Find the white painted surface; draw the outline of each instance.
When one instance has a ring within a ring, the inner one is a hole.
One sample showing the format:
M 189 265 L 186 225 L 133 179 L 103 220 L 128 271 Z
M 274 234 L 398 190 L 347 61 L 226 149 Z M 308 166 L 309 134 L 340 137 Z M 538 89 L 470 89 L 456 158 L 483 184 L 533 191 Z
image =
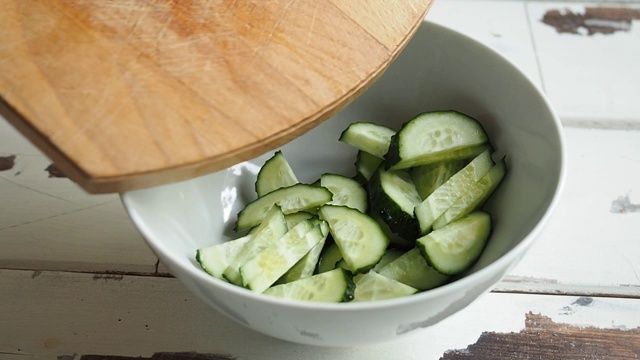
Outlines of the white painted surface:
M 512 272 L 512 276 L 545 279 L 550 288 L 560 285 L 575 284 L 586 287 L 595 286 L 624 287 L 624 291 L 631 291 L 640 296 L 640 208 L 626 213 L 612 211 L 612 203 L 617 202 L 619 197 L 629 197 L 631 204 L 640 204 L 640 131 L 603 130 L 567 128 L 565 132 L 568 154 L 566 183 L 555 214 L 535 244 Z
M 154 272 L 156 259 L 128 220 L 116 195 L 89 196 L 65 179 L 49 179 L 45 168 L 51 163 L 11 127 L 0 119 L 0 156 L 16 155 L 16 167 L 0 174 L 0 359 L 24 359 L 23 353 L 39 359 L 56 359 L 59 355 L 96 354 L 147 356 L 159 351 L 195 351 L 232 354 L 240 358 L 387 359 L 391 353 L 402 359 L 436 359 L 449 349 L 464 348 L 477 340 L 482 331 L 517 332 L 524 327 L 524 314 L 530 311 L 549 316 L 555 321 L 602 327 L 632 328 L 640 326 L 640 210 L 640 184 L 640 131 L 630 129 L 640 125 L 640 21 L 633 21 L 632 32 L 590 36 L 561 34 L 539 21 L 546 10 L 568 8 L 581 13 L 585 5 L 640 6 L 640 1 L 588 1 L 582 2 L 437 0 L 427 18 L 462 32 L 496 49 L 544 88 L 565 125 L 568 155 L 567 182 L 556 213 L 539 239 L 507 279 L 497 286 L 497 291 L 560 294 L 602 294 L 588 306 L 576 306 L 574 296 L 495 293 L 487 294 L 467 309 L 440 324 L 399 342 L 362 348 L 322 349 L 284 343 L 246 330 L 208 309 L 172 278 L 126 276 L 119 280 L 96 277 L 90 272 Z M 612 203 L 628 196 L 628 213 L 611 212 Z M 88 274 L 59 273 L 40 270 L 84 271 Z M 34 271 L 1 270 L 5 268 L 29 269 Z
M 437 0 L 427 15 L 427 20 L 449 27 L 485 44 L 498 52 L 514 64 L 537 85 L 541 87 L 541 82 L 534 45 L 529 27 L 525 3 L 521 1 L 471 1 Z
M 483 332 L 518 332 L 524 329 L 525 314 L 530 312 L 547 316 L 555 322 L 594 327 L 629 329 L 640 327 L 640 299 L 592 298 L 588 306 L 577 305 L 577 297 L 490 293 L 481 297 L 468 308 L 432 327 L 418 331 L 398 341 L 357 348 L 323 348 L 289 343 L 267 337 L 240 326 L 205 306 L 173 278 L 142 277 L 130 276 L 111 278 L 96 278 L 91 274 L 19 271 L 0 270 L 0 302 L 7 311 L 0 312 L 0 358 L 5 354 L 35 355 L 39 359 L 56 359 L 60 355 L 93 354 L 149 357 L 156 352 L 195 352 L 233 355 L 240 359 L 438 359 L 446 350 L 463 349 L 475 342 Z
M 552 9 L 560 10 L 567 9 L 575 13 L 583 14 L 587 6 L 600 6 L 596 3 L 566 3 L 551 1 L 553 2 L 530 2 L 526 3 L 530 23 L 545 91 L 565 124 L 570 125 L 609 127 L 614 126 L 622 128 L 640 126 L 640 71 L 637 70 L 640 63 L 640 21 L 632 21 L 631 31 L 620 31 L 610 35 L 596 34 L 591 36 L 571 34 L 558 34 L 554 28 L 541 22 L 545 12 Z M 639 9 L 638 2 L 634 0 L 633 4 L 624 4 L 623 6 Z M 605 4 L 612 7 L 621 5 Z

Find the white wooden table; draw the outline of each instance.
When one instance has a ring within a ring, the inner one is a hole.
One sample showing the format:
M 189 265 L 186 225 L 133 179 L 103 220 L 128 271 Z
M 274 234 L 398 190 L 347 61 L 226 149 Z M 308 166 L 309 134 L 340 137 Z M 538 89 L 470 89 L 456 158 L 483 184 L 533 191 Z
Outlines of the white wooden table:
M 366 359 L 569 358 L 640 358 L 640 1 L 597 2 L 437 0 L 427 18 L 460 31 L 487 44 L 510 59 L 547 93 L 564 124 L 568 154 L 568 178 L 557 211 L 538 241 L 508 277 L 466 309 L 439 324 L 400 341 L 359 348 L 321 348 L 285 343 L 247 330 L 206 307 L 165 271 L 138 235 L 115 195 L 88 196 L 66 178 L 51 177 L 50 161 L 0 118 L 0 359 L 50 359 L 65 360 L 120 359 Z M 557 32 L 558 20 L 579 19 L 588 12 L 586 27 L 574 24 L 577 34 Z M 625 29 L 608 34 L 588 34 L 593 21 L 607 17 L 613 15 L 599 32 L 616 27 Z M 637 20 L 611 21 L 624 15 Z M 617 11 L 592 10 L 603 6 Z M 563 10 L 552 19 L 553 10 Z

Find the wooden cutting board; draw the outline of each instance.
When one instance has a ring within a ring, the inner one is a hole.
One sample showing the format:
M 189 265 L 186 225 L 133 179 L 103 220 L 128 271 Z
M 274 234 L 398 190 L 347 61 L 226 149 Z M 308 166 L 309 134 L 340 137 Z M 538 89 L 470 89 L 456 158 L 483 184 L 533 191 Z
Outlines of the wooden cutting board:
M 87 191 L 94 193 L 119 192 L 183 180 L 225 168 L 280 146 L 314 127 L 351 101 L 382 73 L 414 33 L 434 0 L 384 0 L 154 0 L 3 0 L 0 9 L 0 113 L 55 162 L 62 171 Z

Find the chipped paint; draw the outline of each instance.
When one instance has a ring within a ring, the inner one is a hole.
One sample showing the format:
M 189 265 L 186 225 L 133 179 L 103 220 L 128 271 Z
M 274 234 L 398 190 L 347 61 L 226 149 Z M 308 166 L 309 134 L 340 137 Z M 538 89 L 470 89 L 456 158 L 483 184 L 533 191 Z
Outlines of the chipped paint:
M 640 212 L 640 204 L 635 204 L 631 203 L 629 194 L 625 194 L 627 195 L 619 196 L 616 200 L 612 201 L 610 212 L 613 213 L 621 213 Z
M 111 280 L 116 281 L 120 281 L 124 279 L 124 275 L 123 274 L 111 273 L 98 273 L 93 275 L 93 279 L 94 281 L 101 280 L 107 281 Z
M 584 13 L 575 13 L 567 9 L 561 10 L 548 10 L 543 17 L 542 22 L 555 28 L 558 33 L 566 33 L 580 35 L 586 34 L 590 36 L 598 33 L 606 35 L 621 31 L 630 31 L 634 20 L 640 20 L 640 9 L 625 7 L 586 7 Z
M 44 170 L 48 172 L 49 176 L 49 178 L 67 178 L 67 177 L 55 164 L 51 164 Z
M 575 313 L 577 307 L 587 307 L 592 305 L 593 301 L 594 301 L 592 297 L 580 297 L 577 299 L 569 305 L 568 306 L 564 306 L 559 313 L 561 315 L 570 315 Z
M 11 155 L 9 156 L 0 156 L 0 171 L 6 171 L 11 169 L 14 167 L 15 163 L 16 156 L 15 155 Z
M 77 354 L 69 355 L 61 355 L 56 358 L 59 360 L 235 360 L 237 357 L 225 354 L 208 354 L 192 352 L 160 352 L 154 353 L 151 357 L 129 356 L 98 355 L 84 355 L 78 356 Z
M 525 329 L 517 333 L 513 332 L 509 333 L 483 332 L 475 344 L 471 344 L 465 349 L 450 350 L 444 353 L 440 360 L 481 359 L 493 359 L 497 358 L 506 359 L 528 358 L 551 359 L 584 359 L 588 358 L 609 359 L 635 359 L 640 352 L 640 328 L 629 329 L 611 328 L 598 328 L 587 326 L 578 326 L 562 323 L 555 323 L 549 317 L 529 312 L 525 317 Z

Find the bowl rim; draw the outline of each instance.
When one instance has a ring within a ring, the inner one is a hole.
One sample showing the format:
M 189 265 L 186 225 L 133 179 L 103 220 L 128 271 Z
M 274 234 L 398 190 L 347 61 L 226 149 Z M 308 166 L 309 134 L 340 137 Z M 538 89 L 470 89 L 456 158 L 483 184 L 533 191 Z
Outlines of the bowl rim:
M 458 293 L 463 294 L 481 279 L 495 273 L 497 269 L 507 269 L 518 262 L 517 257 L 522 257 L 542 231 L 555 211 L 566 180 L 566 147 L 562 124 L 550 101 L 538 85 L 532 81 L 524 72 L 509 59 L 489 46 L 469 36 L 449 27 L 425 19 L 420 27 L 433 27 L 437 32 L 446 33 L 448 37 L 455 37 L 466 46 L 476 46 L 495 57 L 513 70 L 524 79 L 524 83 L 533 89 L 532 95 L 537 95 L 551 116 L 559 147 L 559 171 L 553 195 L 541 218 L 520 242 L 498 258 L 477 271 L 463 276 L 453 281 L 433 289 L 404 297 L 366 302 L 329 303 L 284 299 L 260 294 L 213 277 L 190 263 L 186 266 L 181 262 L 173 260 L 174 254 L 161 243 L 153 239 L 151 230 L 133 206 L 132 194 L 151 190 L 149 189 L 134 190 L 119 194 L 126 211 L 148 245 L 162 261 L 171 262 L 166 264 L 173 273 L 176 267 L 217 290 L 228 291 L 242 298 L 284 308 L 295 308 L 302 310 L 341 312 L 366 311 L 406 306 L 444 295 Z M 160 187 L 171 186 L 172 184 L 158 186 Z

